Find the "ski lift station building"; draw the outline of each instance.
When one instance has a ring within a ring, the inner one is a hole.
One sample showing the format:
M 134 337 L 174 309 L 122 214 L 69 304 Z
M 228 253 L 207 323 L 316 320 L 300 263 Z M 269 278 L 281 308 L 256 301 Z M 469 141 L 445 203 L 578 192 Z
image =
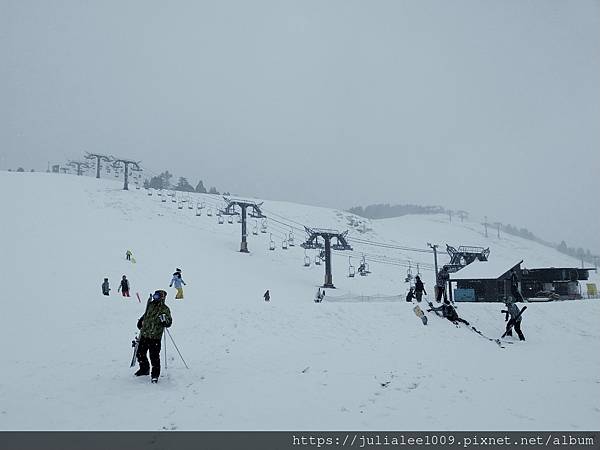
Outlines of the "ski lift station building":
M 508 263 L 504 261 L 491 261 L 475 261 L 456 272 L 450 274 L 450 295 L 453 296 L 455 301 L 499 302 L 504 301 L 504 297 L 511 295 L 510 290 L 510 285 L 511 271 L 515 270 L 520 280 L 522 273 L 521 267 L 522 260 L 514 262 Z

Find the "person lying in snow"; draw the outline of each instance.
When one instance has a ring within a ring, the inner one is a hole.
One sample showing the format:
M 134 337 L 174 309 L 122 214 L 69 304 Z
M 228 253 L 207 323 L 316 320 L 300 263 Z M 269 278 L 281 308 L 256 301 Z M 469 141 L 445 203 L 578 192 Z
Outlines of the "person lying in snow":
M 444 299 L 443 304 L 438 307 L 434 307 L 430 301 L 429 304 L 430 308 L 426 311 L 433 312 L 441 312 L 444 317 L 454 323 L 461 322 L 469 326 L 469 322 L 459 317 L 457 313 L 455 308 L 451 305 L 448 299 Z

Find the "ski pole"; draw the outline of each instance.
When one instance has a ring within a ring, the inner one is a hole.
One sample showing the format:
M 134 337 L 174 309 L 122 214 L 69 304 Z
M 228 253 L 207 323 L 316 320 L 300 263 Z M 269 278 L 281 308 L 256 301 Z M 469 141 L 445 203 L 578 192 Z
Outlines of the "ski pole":
M 164 351 L 165 367 L 165 371 L 168 367 L 167 366 L 167 345 L 166 336 L 167 335 L 163 334 L 164 340 Z
M 189 369 L 178 348 L 168 328 L 165 328 L 173 344 L 177 351 L 185 366 L 185 367 Z

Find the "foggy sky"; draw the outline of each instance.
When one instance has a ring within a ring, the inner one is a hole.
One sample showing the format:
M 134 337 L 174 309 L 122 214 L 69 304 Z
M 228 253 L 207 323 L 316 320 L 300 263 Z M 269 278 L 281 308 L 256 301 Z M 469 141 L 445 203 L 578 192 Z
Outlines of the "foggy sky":
M 92 150 L 141 160 L 154 174 L 163 170 L 231 192 L 340 208 L 373 203 L 420 203 L 468 210 L 474 215 L 526 227 L 543 237 L 600 252 L 598 197 L 600 190 L 600 2 L 583 0 L 431 1 L 354 1 L 350 0 L 304 1 L 14 1 L 0 0 L 0 169 L 20 167 L 45 169 L 47 161 L 58 164 Z

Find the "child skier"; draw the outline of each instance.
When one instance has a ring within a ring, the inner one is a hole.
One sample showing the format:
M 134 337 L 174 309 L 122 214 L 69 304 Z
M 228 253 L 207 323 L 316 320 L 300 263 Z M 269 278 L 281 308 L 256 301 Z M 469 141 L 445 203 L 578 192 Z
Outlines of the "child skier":
M 127 276 L 123 275 L 119 286 L 118 291 L 121 291 L 123 297 L 130 297 L 129 292 L 130 287 L 129 286 L 129 282 L 126 277 Z
M 108 278 L 104 278 L 104 282 L 102 284 L 102 291 L 103 295 L 108 296 L 110 291 L 109 282 Z
M 150 298 L 146 311 L 142 317 L 140 317 L 137 323 L 137 327 L 140 331 L 140 338 L 136 355 L 139 365 L 139 370 L 135 372 L 135 376 L 144 376 L 150 374 L 150 365 L 152 365 L 151 379 L 152 383 L 156 383 L 160 374 L 160 360 L 161 340 L 164 329 L 172 326 L 172 318 L 169 307 L 165 303 L 167 293 L 163 290 L 157 290 Z M 150 362 L 149 364 L 147 356 L 148 351 L 150 354 Z
M 186 284 L 182 278 L 180 269 L 177 269 L 175 273 L 174 272 L 173 277 L 169 286 L 173 287 L 174 284 L 177 291 L 175 298 L 176 299 L 183 299 L 184 295 L 182 285 L 186 285 Z

